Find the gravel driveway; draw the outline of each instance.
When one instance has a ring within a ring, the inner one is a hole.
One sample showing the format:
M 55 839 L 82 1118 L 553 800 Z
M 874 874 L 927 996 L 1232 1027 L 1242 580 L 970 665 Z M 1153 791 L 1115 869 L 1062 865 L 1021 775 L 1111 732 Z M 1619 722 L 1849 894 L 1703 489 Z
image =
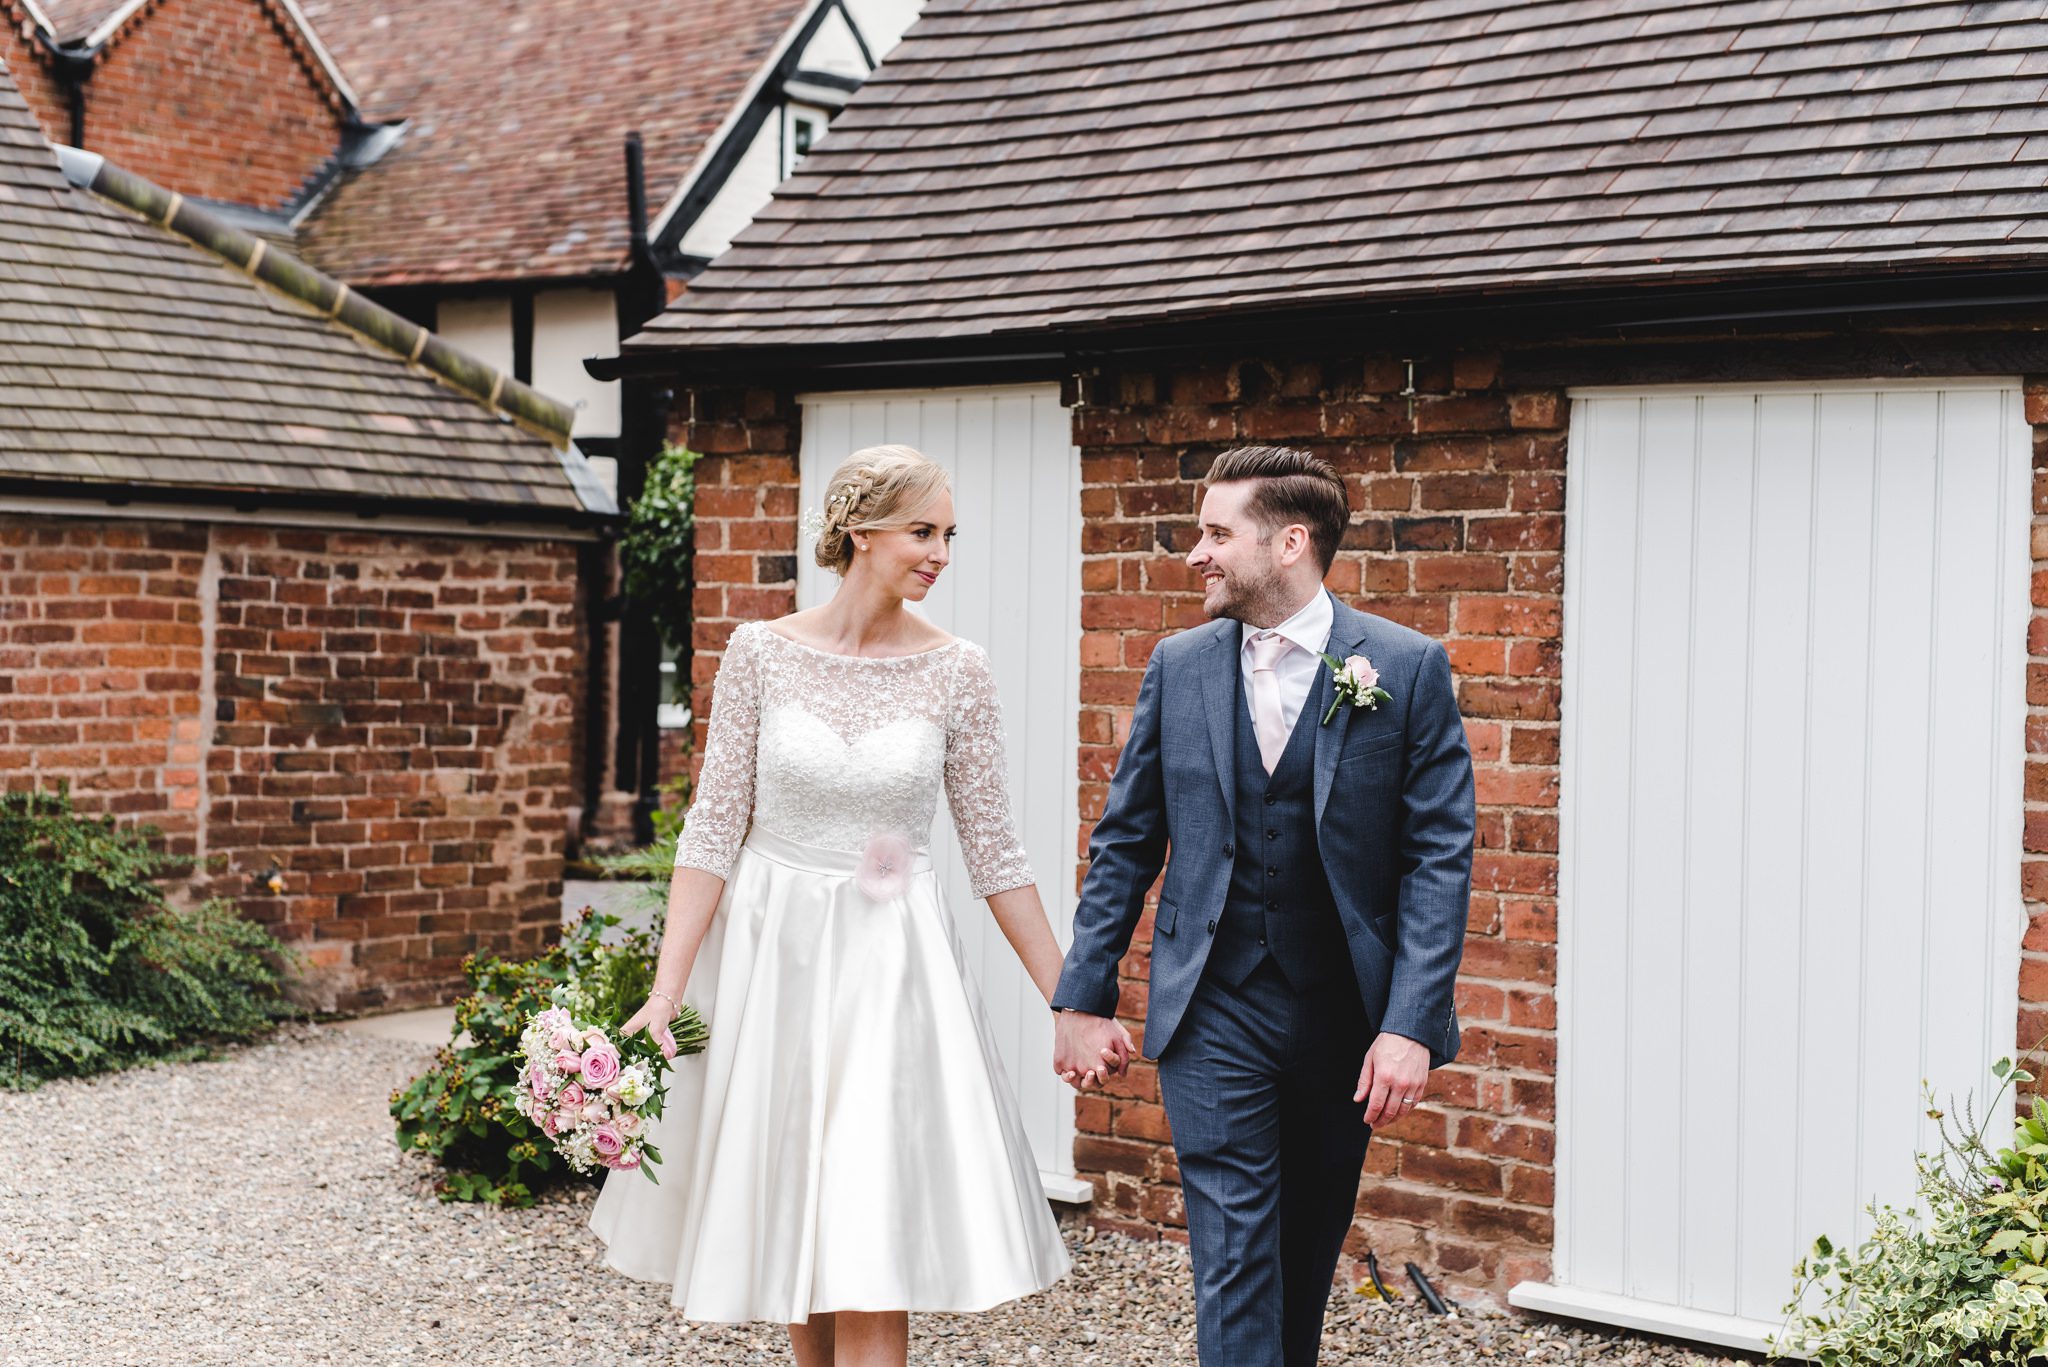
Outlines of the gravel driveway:
M 639 1367 L 787 1362 L 780 1329 L 690 1325 L 668 1306 L 666 1286 L 628 1281 L 596 1265 L 598 1244 L 585 1228 L 592 1190 L 561 1191 L 526 1212 L 443 1204 L 430 1195 L 431 1165 L 394 1148 L 387 1094 L 428 1062 L 431 1048 L 324 1026 L 297 1025 L 215 1062 L 161 1067 L 0 1097 L 7 1163 L 0 1167 L 0 1363 L 39 1367 L 67 1364 L 427 1364 Z M 915 1316 L 911 1360 L 915 1364 L 1070 1364 L 1075 1367 L 1193 1363 L 1193 1311 L 1185 1253 L 1179 1248 L 1069 1230 L 1077 1271 L 1054 1290 L 979 1316 Z M 1487 1315 L 1440 1320 L 1411 1307 L 1384 1308 L 1341 1290 L 1334 1294 L 1323 1363 L 1555 1363 L 1700 1364 L 1733 1361 L 1646 1339 Z

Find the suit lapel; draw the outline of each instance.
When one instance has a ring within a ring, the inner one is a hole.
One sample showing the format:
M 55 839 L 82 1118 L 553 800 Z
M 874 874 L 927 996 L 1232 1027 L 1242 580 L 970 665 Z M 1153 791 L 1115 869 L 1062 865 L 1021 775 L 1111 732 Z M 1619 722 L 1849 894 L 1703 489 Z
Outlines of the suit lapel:
M 1313 807 L 1315 825 L 1319 829 L 1334 780 L 1334 774 L 1347 728 L 1356 707 L 1339 706 L 1327 725 L 1321 724 L 1322 714 L 1329 709 L 1333 693 L 1333 683 L 1328 663 L 1319 661 L 1317 678 L 1310 692 L 1310 705 L 1316 709 L 1311 723 L 1316 724 L 1313 776 Z M 1341 660 L 1359 651 L 1364 640 L 1367 618 L 1332 596 L 1334 614 L 1330 638 L 1324 652 Z
M 1238 623 L 1225 618 L 1225 628 L 1212 637 L 1202 675 L 1204 709 L 1218 778 L 1229 827 L 1234 828 L 1236 782 L 1233 708 L 1236 704 L 1240 664 Z

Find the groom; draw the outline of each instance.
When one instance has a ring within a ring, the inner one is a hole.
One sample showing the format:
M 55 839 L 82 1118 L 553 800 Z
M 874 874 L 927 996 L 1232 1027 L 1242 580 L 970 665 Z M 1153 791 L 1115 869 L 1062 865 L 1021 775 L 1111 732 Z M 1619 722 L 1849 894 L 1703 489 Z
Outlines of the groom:
M 1055 1070 L 1078 1086 L 1127 1063 L 1127 1038 L 1114 1020 L 1118 967 L 1162 863 L 1143 1051 L 1155 1059 L 1178 1159 L 1197 1287 L 1199 1355 L 1204 1367 L 1313 1367 L 1333 1274 L 1353 1213 L 1370 1127 L 1406 1115 L 1423 1098 L 1430 1069 L 1452 1060 L 1460 1043 L 1452 996 L 1465 930 L 1474 834 L 1473 774 L 1446 653 L 1433 639 L 1337 602 L 1322 586 L 1349 517 L 1345 485 L 1326 461 L 1287 448 L 1247 447 L 1222 453 L 1208 473 L 1190 565 L 1202 576 L 1209 623 L 1161 641 L 1151 655 L 1103 815 L 1094 828 L 1073 937 L 1056 992 Z M 1386 696 L 1364 706 L 1338 691 L 1322 654 L 1365 658 Z

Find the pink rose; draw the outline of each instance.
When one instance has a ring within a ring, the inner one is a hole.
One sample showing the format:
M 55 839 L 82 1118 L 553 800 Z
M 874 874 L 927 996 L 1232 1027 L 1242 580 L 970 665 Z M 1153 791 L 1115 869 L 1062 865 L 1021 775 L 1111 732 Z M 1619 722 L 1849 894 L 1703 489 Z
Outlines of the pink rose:
M 569 1051 L 577 1049 L 581 1043 L 575 1031 L 565 1027 L 554 1031 L 550 1041 L 550 1047 L 558 1051 Z
M 616 1079 L 620 1070 L 620 1061 L 616 1050 L 607 1043 L 594 1045 L 583 1053 L 580 1060 L 580 1069 L 585 1083 L 594 1088 L 601 1088 Z
M 630 1152 L 622 1154 L 611 1162 L 611 1166 L 619 1170 L 631 1170 L 639 1167 L 642 1160 L 642 1152 L 636 1149 Z
M 897 896 L 907 887 L 914 850 L 907 838 L 893 831 L 884 831 L 871 835 L 862 851 L 855 879 L 857 885 L 865 895 L 874 900 L 881 901 Z
M 637 1137 L 641 1134 L 644 1123 L 643 1118 L 638 1113 L 627 1111 L 616 1118 L 613 1124 L 620 1134 L 629 1139 Z
M 1375 668 L 1366 657 L 1359 655 L 1352 655 L 1345 660 L 1345 668 L 1357 682 L 1360 689 L 1369 689 L 1377 685 L 1379 676 Z
M 529 1085 L 533 1096 L 537 1099 L 544 1100 L 548 1098 L 550 1091 L 550 1085 L 539 1065 L 535 1065 L 529 1073 Z
M 583 1106 L 587 1095 L 578 1083 L 572 1081 L 567 1084 L 556 1099 L 556 1103 L 565 1111 L 572 1111 Z
M 542 1119 L 541 1126 L 545 1135 L 551 1139 L 559 1137 L 575 1128 L 575 1118 L 561 1111 L 550 1111 Z
M 554 1061 L 554 1066 L 557 1071 L 565 1073 L 574 1073 L 579 1071 L 582 1066 L 582 1061 L 576 1053 L 568 1051 L 559 1052 Z
M 601 1100 L 592 1098 L 585 1103 L 581 1112 L 582 1118 L 586 1123 L 593 1124 L 608 1122 L 610 1118 L 609 1107 Z
M 624 1138 L 613 1125 L 599 1125 L 591 1134 L 592 1149 L 602 1158 L 615 1158 L 624 1150 Z

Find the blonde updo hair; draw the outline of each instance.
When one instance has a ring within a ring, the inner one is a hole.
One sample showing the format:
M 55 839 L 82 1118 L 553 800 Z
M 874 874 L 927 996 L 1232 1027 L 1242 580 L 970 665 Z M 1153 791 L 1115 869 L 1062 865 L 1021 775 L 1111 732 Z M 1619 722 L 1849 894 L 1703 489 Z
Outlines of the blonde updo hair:
M 881 445 L 854 451 L 836 468 L 826 486 L 823 519 L 814 551 L 816 564 L 843 577 L 853 562 L 855 548 L 850 534 L 855 531 L 889 530 L 910 526 L 933 497 L 950 486 L 946 470 L 916 450 L 906 445 Z

